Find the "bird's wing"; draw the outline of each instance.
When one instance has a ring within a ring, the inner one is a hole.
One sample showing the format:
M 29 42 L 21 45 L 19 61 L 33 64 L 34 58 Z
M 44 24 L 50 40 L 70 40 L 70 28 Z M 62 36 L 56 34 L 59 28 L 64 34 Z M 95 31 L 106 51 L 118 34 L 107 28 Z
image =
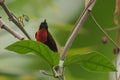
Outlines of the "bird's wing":
M 48 33 L 47 42 L 45 44 L 49 46 L 49 48 L 55 52 L 59 52 L 58 51 L 55 41 L 49 32 Z

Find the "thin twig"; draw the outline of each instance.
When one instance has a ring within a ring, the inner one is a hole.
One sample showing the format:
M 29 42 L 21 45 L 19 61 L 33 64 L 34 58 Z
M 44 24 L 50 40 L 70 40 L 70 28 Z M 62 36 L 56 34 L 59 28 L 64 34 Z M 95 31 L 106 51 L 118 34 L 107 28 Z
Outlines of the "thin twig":
M 115 66 L 117 70 L 117 64 L 118 54 L 116 54 L 115 57 Z M 115 80 L 120 80 L 116 78 L 118 78 L 118 72 L 115 72 Z
M 108 36 L 108 38 L 113 44 L 114 45 L 118 48 L 120 49 L 119 44 L 118 46 L 119 41 L 119 37 L 120 31 L 118 33 L 116 40 L 116 42 L 114 41 L 113 40 L 104 30 L 96 20 L 92 14 L 92 12 L 90 15 L 93 20 L 100 30 L 104 33 L 107 38 Z M 117 70 L 117 60 L 118 54 L 116 54 L 115 57 L 115 66 Z M 117 80 L 117 72 L 115 72 L 115 76 L 116 80 Z
M 113 40 L 104 30 L 99 24 L 96 20 L 92 14 L 91 12 L 90 15 L 93 20 L 98 27 L 101 31 L 102 32 L 104 33 L 107 38 L 108 36 L 108 38 L 116 47 L 120 48 L 118 44 L 117 45 L 115 41 L 113 41 Z
M 119 75 L 117 80 L 120 80 L 120 75 Z
M 47 71 L 41 70 L 40 69 L 40 73 L 41 73 L 48 76 L 52 76 L 53 78 L 53 75 L 46 72 Z
M 4 21 L 0 18 L 0 27 L 1 29 L 5 29 L 7 31 L 20 40 L 23 40 L 25 38 L 22 36 L 18 33 L 12 29 L 7 25 L 6 25 Z
M 115 41 L 117 45 L 119 45 L 120 35 L 120 28 L 116 29 L 118 30 L 118 32 L 116 36 L 116 41 Z M 118 58 L 119 52 L 117 53 L 115 53 L 115 66 L 117 70 L 118 68 L 117 64 L 118 62 Z M 116 80 L 120 80 L 118 78 L 118 72 L 115 72 L 115 74 Z M 119 48 L 115 45 L 116 50 L 117 49 L 120 49 L 120 48 Z
M 53 69 L 53 71 L 55 75 L 54 76 L 60 80 L 65 80 L 64 75 L 63 77 L 63 72 L 61 75 L 61 71 L 59 67 L 60 66 L 54 66 Z
M 120 8 L 120 0 L 116 0 L 116 4 L 114 14 L 114 23 L 117 27 L 119 24 L 119 20 L 118 20 Z M 118 60 L 118 56 L 120 52 L 119 53 L 120 48 L 115 45 L 115 49 L 118 51 L 115 53 L 116 58 L 115 56 L 115 60 L 116 66 L 115 64 L 116 68 L 117 70 L 118 68 L 117 67 L 120 67 L 118 66 L 117 66 Z M 118 44 L 119 46 L 120 34 L 120 28 L 116 29 L 118 30 L 118 32 L 116 36 L 116 42 L 115 40 L 116 44 Z M 120 80 L 120 75 L 117 73 L 120 71 L 116 72 L 115 71 L 116 79 L 116 80 Z
M 118 28 L 118 32 L 116 38 L 116 42 L 115 40 L 116 44 L 120 45 L 119 44 L 120 36 L 120 28 Z M 119 52 L 115 54 L 115 64 L 116 70 L 118 67 L 117 65 L 118 61 L 118 56 Z M 116 80 L 120 80 L 118 78 L 118 72 L 115 72 Z M 117 49 L 118 48 L 115 44 L 115 48 Z M 120 48 L 119 47 L 119 49 L 120 49 Z
M 103 30 L 107 31 L 116 30 L 120 28 L 120 25 L 110 28 L 106 28 Z
M 24 29 L 22 25 L 18 20 L 19 19 L 15 19 L 17 18 L 13 16 L 16 16 L 12 13 L 11 12 L 6 5 L 5 6 L 4 0 L 0 0 L 0 5 L 4 10 L 8 16 L 10 21 L 11 21 L 24 33 L 27 38 L 31 40 L 30 36 L 28 34 L 25 29 Z

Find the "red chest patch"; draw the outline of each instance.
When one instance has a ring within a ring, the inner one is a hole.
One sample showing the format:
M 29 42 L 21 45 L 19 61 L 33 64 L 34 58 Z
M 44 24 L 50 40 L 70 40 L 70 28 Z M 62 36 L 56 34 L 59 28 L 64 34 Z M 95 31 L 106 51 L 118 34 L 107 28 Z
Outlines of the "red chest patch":
M 37 31 L 36 36 L 36 40 L 44 43 L 45 42 L 47 41 L 47 30 L 45 29 L 39 29 L 41 30 Z

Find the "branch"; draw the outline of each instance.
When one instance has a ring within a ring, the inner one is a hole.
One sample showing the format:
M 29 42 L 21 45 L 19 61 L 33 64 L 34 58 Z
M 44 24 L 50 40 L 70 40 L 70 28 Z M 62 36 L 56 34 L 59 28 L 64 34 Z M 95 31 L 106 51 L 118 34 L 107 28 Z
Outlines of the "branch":
M 60 60 L 64 61 L 66 54 L 67 51 L 71 45 L 73 41 L 77 35 L 78 31 L 80 30 L 81 26 L 82 25 L 89 14 L 94 6 L 94 5 L 96 2 L 96 0 L 91 0 L 88 5 L 84 12 L 83 12 L 81 17 L 78 23 L 75 27 L 73 31 L 67 41 L 65 45 L 62 53 L 60 57 Z
M 15 37 L 19 39 L 19 40 L 23 40 L 25 38 L 18 33 L 12 29 L 7 25 L 6 25 L 4 21 L 0 18 L 0 28 L 3 29 L 4 29 L 10 33 Z
M 104 30 L 98 23 L 95 19 L 93 15 L 92 14 L 91 12 L 90 16 L 93 20 L 100 30 L 102 32 L 103 32 L 106 37 L 108 37 L 108 38 L 113 44 L 114 45 L 119 48 L 120 48 L 118 44 L 114 41 L 113 40 Z
M 41 70 L 40 69 L 40 73 L 41 73 L 48 76 L 52 76 L 53 78 L 53 75 L 46 72 L 47 71 Z
M 8 16 L 10 21 L 11 21 L 24 33 L 27 38 L 31 40 L 30 36 L 28 34 L 25 29 L 24 29 L 22 25 L 19 21 L 15 16 L 12 12 L 11 14 L 11 12 L 5 4 L 4 1 L 6 0 L 0 0 L 0 5 L 4 10 Z
M 63 66 L 64 60 L 65 59 L 67 50 L 69 49 L 72 44 L 73 41 L 77 35 L 77 34 L 79 31 L 82 25 L 92 10 L 92 9 L 94 6 L 96 2 L 96 0 L 90 0 L 86 8 L 83 12 L 79 20 L 78 21 L 78 22 L 70 36 L 67 41 L 65 45 L 62 53 L 61 52 L 59 63 L 58 70 L 55 71 L 59 73 L 56 74 L 60 74 L 58 76 L 59 80 L 64 80 L 63 70 Z M 55 66 L 54 70 L 56 68 Z

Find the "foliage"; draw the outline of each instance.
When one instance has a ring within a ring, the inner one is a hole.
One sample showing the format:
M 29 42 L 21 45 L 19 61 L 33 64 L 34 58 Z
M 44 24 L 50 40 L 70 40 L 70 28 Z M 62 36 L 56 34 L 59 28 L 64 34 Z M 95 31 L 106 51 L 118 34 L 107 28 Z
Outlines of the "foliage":
M 6 49 L 16 52 L 20 54 L 25 54 L 31 52 L 32 52 L 37 55 L 40 56 L 52 66 L 54 66 L 58 64 L 59 56 L 59 54 L 57 53 L 55 53 L 48 48 L 47 46 L 42 44 L 42 43 L 30 40 L 23 40 L 25 41 L 20 41 L 13 44 L 7 47 Z
M 75 64 L 75 63 L 79 64 L 83 67 L 91 71 L 95 71 L 98 72 L 98 71 L 103 72 L 107 72 L 116 71 L 115 67 L 113 65 L 108 59 L 99 53 L 95 52 L 91 52 L 91 53 L 83 55 L 72 55 L 68 57 L 67 58 L 65 61 L 64 66 L 67 66 L 69 64 Z M 39 42 L 34 41 L 30 40 L 22 40 L 24 41 L 19 41 L 14 43 L 6 48 L 8 50 L 16 52 L 20 54 L 25 54 L 31 52 L 39 56 L 49 63 L 52 66 L 58 65 L 59 59 L 59 54 L 57 53 L 55 53 L 52 51 L 45 45 Z
M 84 0 L 49 0 L 51 1 L 45 0 L 35 0 L 37 1 L 32 0 L 26 1 L 28 0 L 5 0 L 6 3 L 13 13 L 19 16 L 23 14 L 34 16 L 34 19 L 30 20 L 26 25 L 25 23 L 25 28 L 34 40 L 35 31 L 36 32 L 38 28 L 40 23 L 43 19 L 47 19 L 49 27 L 49 29 L 51 33 L 54 37 L 57 42 L 58 47 L 64 46 L 65 43 L 68 37 L 74 26 L 76 21 L 84 8 Z M 83 26 L 80 31 L 80 32 L 71 47 L 67 54 L 71 54 L 66 56 L 68 57 L 67 58 L 65 64 L 67 63 L 65 72 L 69 80 L 108 80 L 109 78 L 109 73 L 93 73 L 86 71 L 79 66 L 79 65 L 83 65 L 84 68 L 86 68 L 84 63 L 85 62 L 81 63 L 76 62 L 77 59 L 80 61 L 79 56 L 85 56 L 83 55 L 79 55 L 77 54 L 82 54 L 93 51 L 93 49 L 99 52 L 98 55 L 103 56 L 103 55 L 108 58 L 107 61 L 111 60 L 111 63 L 114 58 L 114 55 L 112 54 L 112 50 L 114 46 L 108 41 L 108 42 L 107 46 L 102 44 L 100 39 L 103 35 L 96 26 L 93 22 L 89 16 L 87 20 L 83 25 Z M 47 63 L 51 64 L 52 61 L 43 60 L 40 57 L 34 55 L 28 54 L 25 55 L 13 54 L 13 52 L 9 52 L 5 50 L 4 49 L 4 48 L 12 43 L 17 41 L 17 40 L 6 32 L 1 30 L 0 33 L 0 45 L 0 65 L 1 63 L 0 68 L 1 69 L 0 74 L 8 78 L 18 77 L 22 75 L 28 75 L 32 77 L 36 77 L 43 80 L 54 80 L 49 77 L 45 78 L 39 73 L 36 74 L 35 71 L 37 71 L 40 69 L 44 69 L 49 71 Z M 114 27 L 113 20 L 113 15 L 115 4 L 115 0 L 104 0 L 97 0 L 97 2 L 94 8 L 92 13 L 93 13 L 96 19 L 101 25 L 104 28 Z M 3 11 L 1 7 L 0 9 L 0 13 L 2 17 L 8 24 L 9 25 L 17 31 L 19 32 L 15 25 L 14 25 L 9 22 L 7 17 Z M 109 36 L 110 35 L 113 39 L 116 33 L 116 29 L 111 32 L 108 31 Z M 73 61 L 74 62 L 72 63 L 68 63 L 71 61 L 69 57 L 73 57 Z M 112 72 L 115 68 L 111 66 L 111 70 Z M 74 58 L 75 58 L 74 56 L 79 57 L 75 60 Z M 87 55 L 92 55 L 92 53 L 90 54 L 84 54 Z M 72 55 L 73 54 L 71 53 L 76 54 L 78 55 Z M 72 64 L 75 63 L 78 63 L 76 64 Z M 106 5 L 107 2 L 107 7 Z M 2 77 L 1 75 L 0 78 Z M 38 79 L 33 79 L 36 80 Z

